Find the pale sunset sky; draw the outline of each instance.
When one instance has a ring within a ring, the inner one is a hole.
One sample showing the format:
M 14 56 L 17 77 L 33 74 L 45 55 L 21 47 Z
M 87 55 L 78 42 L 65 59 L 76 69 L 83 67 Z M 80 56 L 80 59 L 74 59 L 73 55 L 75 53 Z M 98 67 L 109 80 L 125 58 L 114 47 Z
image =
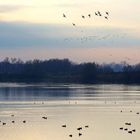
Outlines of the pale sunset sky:
M 0 0 L 0 58 L 1 60 L 6 57 L 15 57 L 20 58 L 24 60 L 38 58 L 36 59 L 64 58 L 68 58 L 75 62 L 82 62 L 93 61 L 101 63 L 105 62 L 105 63 L 126 61 L 129 63 L 134 64 L 140 62 L 140 0 L 71 0 L 6 0 Z M 96 16 L 94 12 L 100 11 L 101 16 Z M 63 12 L 67 16 L 63 18 Z M 109 16 L 105 14 L 109 11 Z M 86 18 L 82 19 L 82 14 Z M 91 17 L 87 17 L 90 13 Z M 108 20 L 104 18 L 107 16 Z M 74 23 L 76 26 L 71 25 Z

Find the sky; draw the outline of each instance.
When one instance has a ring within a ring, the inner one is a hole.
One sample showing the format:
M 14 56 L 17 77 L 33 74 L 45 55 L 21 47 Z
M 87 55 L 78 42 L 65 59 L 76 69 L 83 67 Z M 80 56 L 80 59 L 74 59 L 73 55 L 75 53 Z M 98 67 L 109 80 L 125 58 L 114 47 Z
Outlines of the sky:
M 0 58 L 1 60 L 8 56 L 9 57 L 15 57 L 20 58 L 24 60 L 33 59 L 40 59 L 61 58 L 59 59 L 68 58 L 75 62 L 90 62 L 94 61 L 100 63 L 108 63 L 115 62 L 117 63 L 125 61 L 132 64 L 139 63 L 140 61 L 140 15 L 140 1 L 138 0 L 74 0 L 76 1 L 68 0 L 9 0 L 0 1 Z M 97 13 L 98 10 L 102 16 L 95 16 L 95 12 Z M 92 17 L 87 17 L 89 13 Z M 82 19 L 82 14 L 86 18 Z M 105 14 L 109 11 L 109 15 Z M 65 14 L 66 18 L 62 16 Z M 104 18 L 107 16 L 108 20 Z M 74 22 L 75 26 L 72 25 Z

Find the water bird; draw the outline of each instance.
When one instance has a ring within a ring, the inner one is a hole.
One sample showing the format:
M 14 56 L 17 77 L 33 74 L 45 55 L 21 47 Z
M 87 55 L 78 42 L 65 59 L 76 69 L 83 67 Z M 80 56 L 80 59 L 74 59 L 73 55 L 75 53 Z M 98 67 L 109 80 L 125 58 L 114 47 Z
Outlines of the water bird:
M 79 133 L 79 136 L 83 135 L 81 134 L 83 133 Z
M 87 126 L 86 124 L 85 128 L 89 128 L 88 124 Z
M 125 125 L 131 125 L 131 123 L 125 123 Z
M 82 130 L 82 127 L 78 127 L 80 128 L 77 128 L 77 130 Z
M 62 127 L 66 127 L 66 125 L 62 125 Z
M 15 123 L 15 121 L 12 121 L 12 123 Z
M 47 120 L 47 117 L 42 117 L 42 118 Z
M 138 115 L 139 115 L 139 112 L 135 113 Z
M 132 131 L 128 131 L 128 133 L 132 134 Z
M 72 134 L 70 134 L 69 137 L 72 137 Z
M 2 125 L 6 125 L 6 123 L 2 123 Z
M 136 129 L 131 130 L 134 132 L 136 132 Z
M 126 128 L 123 130 L 127 131 L 129 129 Z
M 23 123 L 26 123 L 26 120 L 24 120 Z
M 121 127 L 120 130 L 123 130 L 123 127 Z
M 66 16 L 63 12 L 63 17 L 66 18 Z

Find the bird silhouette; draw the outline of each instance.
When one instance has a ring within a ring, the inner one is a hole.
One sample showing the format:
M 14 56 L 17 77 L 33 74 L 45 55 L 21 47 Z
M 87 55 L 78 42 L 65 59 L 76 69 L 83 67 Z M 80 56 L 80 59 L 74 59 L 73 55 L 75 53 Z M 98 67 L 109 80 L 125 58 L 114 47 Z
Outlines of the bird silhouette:
M 66 125 L 62 125 L 62 127 L 66 127 Z
M 97 11 L 98 15 L 101 15 L 101 12 L 99 11 Z
M 131 123 L 125 123 L 125 125 L 131 125 Z
M 71 24 L 74 26 L 76 26 L 76 24 L 74 23 Z
M 72 134 L 70 134 L 69 137 L 72 137 Z
M 79 133 L 79 136 L 83 135 L 81 134 L 83 133 Z
M 136 130 L 134 129 L 131 131 L 136 132 Z
M 132 134 L 132 131 L 128 131 L 128 133 Z
M 63 12 L 63 17 L 66 18 L 66 16 Z
M 109 15 L 109 12 L 106 12 L 106 15 Z
M 91 16 L 91 14 L 88 14 L 89 19 Z
M 99 16 L 98 15 L 95 11 L 95 16 Z
M 78 127 L 80 128 L 77 128 L 77 130 L 82 130 L 82 127 Z
M 1 123 L 4 125 L 6 125 L 6 123 Z
M 106 15 L 105 18 L 106 19 L 108 20 L 108 17 Z
M 82 18 L 85 19 L 85 16 L 82 15 Z
M 42 118 L 47 120 L 47 117 L 42 117 Z
M 95 11 L 95 15 L 98 16 L 98 15 Z

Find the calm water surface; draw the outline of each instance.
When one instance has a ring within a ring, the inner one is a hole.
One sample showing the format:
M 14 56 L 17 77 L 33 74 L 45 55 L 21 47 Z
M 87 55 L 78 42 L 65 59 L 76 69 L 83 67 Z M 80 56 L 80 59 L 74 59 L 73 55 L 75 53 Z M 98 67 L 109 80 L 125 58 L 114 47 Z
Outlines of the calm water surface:
M 27 84 L 5 83 L 0 83 L 0 140 L 66 140 L 70 139 L 79 140 L 113 140 L 127 140 L 131 139 L 140 140 L 140 115 L 137 113 L 140 112 L 140 85 L 58 85 L 36 84 Z M 121 127 L 127 128 L 127 131 L 118 129 Z M 127 132 L 133 130 L 134 129 L 137 131 L 130 134 Z M 81 132 L 77 131 L 77 127 L 82 127 Z M 46 120 L 42 119 L 43 116 L 47 116 L 49 118 Z M 130 126 L 125 125 L 126 122 L 131 122 Z M 65 128 L 60 127 L 64 124 L 68 126 Z M 85 128 L 85 124 L 89 126 L 88 128 Z M 23 120 L 27 120 L 24 125 Z M 79 133 L 83 134 L 79 138 Z M 13 119 L 16 123 L 12 124 Z M 6 125 L 3 125 L 3 122 L 6 122 Z M 10 116 L 14 113 L 14 117 Z M 72 133 L 72 137 L 68 136 Z

